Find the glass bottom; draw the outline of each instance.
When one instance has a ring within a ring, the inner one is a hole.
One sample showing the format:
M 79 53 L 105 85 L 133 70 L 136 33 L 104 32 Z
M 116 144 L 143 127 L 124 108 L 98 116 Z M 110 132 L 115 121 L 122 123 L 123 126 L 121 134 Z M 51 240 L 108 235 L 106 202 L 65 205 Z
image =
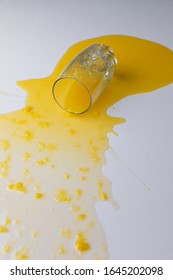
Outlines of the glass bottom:
M 92 98 L 90 93 L 86 86 L 76 79 L 71 77 L 63 76 L 65 77 L 61 77 L 54 83 L 53 88 L 53 95 L 55 100 L 60 107 L 66 111 L 72 113 L 77 114 L 81 114 L 89 110 L 90 107 L 92 102 Z

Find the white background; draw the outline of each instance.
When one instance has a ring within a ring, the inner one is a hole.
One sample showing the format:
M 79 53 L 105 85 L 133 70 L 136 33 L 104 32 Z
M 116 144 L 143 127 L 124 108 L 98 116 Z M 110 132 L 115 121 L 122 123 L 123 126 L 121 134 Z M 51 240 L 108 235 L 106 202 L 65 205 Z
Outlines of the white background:
M 109 252 L 111 259 L 173 259 L 173 253 L 173 149 L 173 109 L 173 84 L 148 94 L 131 96 L 119 101 L 116 105 L 115 115 L 125 118 L 127 122 L 115 128 L 120 136 L 109 135 L 111 146 L 115 152 L 110 149 L 106 152 L 107 162 L 103 169 L 104 173 L 113 181 L 113 194 L 120 207 L 119 211 L 114 211 L 108 203 L 99 203 L 96 207 L 99 218 L 105 230 Z M 16 94 L 23 97 L 9 97 L 13 102 L 5 107 L 6 102 L 5 97 L 1 99 L 0 111 L 22 107 L 24 102 L 25 94 L 15 86 L 15 80 L 46 76 L 52 71 L 58 60 L 67 48 L 75 42 L 92 37 L 109 34 L 122 34 L 134 36 L 154 41 L 173 49 L 173 0 L 87 0 L 60 1 L 52 0 L 30 0 L 26 1 L 20 0 L 0 0 L 0 91 Z

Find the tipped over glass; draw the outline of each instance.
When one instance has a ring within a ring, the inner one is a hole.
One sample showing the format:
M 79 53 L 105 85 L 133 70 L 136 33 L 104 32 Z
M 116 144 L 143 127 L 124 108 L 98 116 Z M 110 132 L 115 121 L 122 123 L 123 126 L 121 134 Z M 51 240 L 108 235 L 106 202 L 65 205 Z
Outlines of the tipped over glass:
M 81 114 L 87 112 L 97 99 L 106 87 L 113 76 L 115 71 L 115 67 L 117 63 L 114 53 L 110 47 L 100 43 L 96 43 L 89 46 L 82 51 L 73 58 L 67 65 L 63 70 L 53 85 L 52 91 L 54 99 L 61 108 L 70 113 L 77 114 Z

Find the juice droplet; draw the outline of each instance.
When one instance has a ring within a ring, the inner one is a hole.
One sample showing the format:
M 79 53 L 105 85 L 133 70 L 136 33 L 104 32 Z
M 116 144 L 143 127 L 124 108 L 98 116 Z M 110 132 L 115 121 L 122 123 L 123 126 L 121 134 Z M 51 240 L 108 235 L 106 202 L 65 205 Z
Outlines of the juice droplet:
M 84 235 L 81 231 L 79 231 L 76 236 L 75 247 L 78 251 L 82 252 L 86 251 L 90 249 L 90 245 L 86 240 L 85 236 Z
M 17 251 L 16 251 L 15 255 L 16 259 L 20 260 L 24 260 L 28 259 L 28 248 L 24 247 L 22 247 L 22 248 Z
M 13 184 L 9 183 L 8 185 L 8 189 L 21 192 L 24 193 L 28 192 L 27 191 L 26 187 L 25 186 L 22 182 L 18 182 Z

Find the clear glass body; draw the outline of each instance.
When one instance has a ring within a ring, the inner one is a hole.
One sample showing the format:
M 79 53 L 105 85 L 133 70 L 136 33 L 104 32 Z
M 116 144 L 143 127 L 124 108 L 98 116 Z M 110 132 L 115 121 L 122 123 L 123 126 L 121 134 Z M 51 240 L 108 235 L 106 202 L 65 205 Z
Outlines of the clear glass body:
M 77 114 L 81 114 L 87 112 L 91 106 L 97 99 L 103 91 L 111 79 L 114 74 L 117 61 L 113 52 L 110 47 L 102 44 L 96 43 L 98 44 L 93 44 L 86 48 L 82 51 L 69 62 L 58 78 L 53 85 L 52 92 L 55 100 L 60 107 L 67 111 L 71 113 Z

